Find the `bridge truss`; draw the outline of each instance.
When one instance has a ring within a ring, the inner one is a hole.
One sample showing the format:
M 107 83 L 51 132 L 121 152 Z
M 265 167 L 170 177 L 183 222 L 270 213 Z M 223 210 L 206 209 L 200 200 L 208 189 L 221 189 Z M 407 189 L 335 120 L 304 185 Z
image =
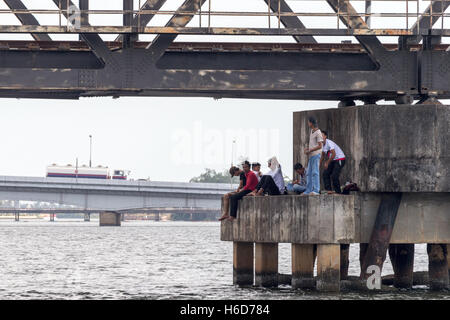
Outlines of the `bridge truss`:
M 0 41 L 0 97 L 74 99 L 97 96 L 182 96 L 277 99 L 335 100 L 351 106 L 357 99 L 370 104 L 382 99 L 394 100 L 398 103 L 410 103 L 412 99 L 450 98 L 450 57 L 449 46 L 442 43 L 442 39 L 450 35 L 446 10 L 450 4 L 450 0 L 413 1 L 403 0 L 255 0 L 250 1 L 216 0 L 120 0 L 120 8 L 110 8 L 113 1 L 77 0 L 39 0 L 41 7 L 28 8 L 25 0 L 0 0 L 0 34 L 8 38 Z M 235 41 L 237 36 L 243 36 L 253 41 Z M 169 2 L 179 2 L 175 10 L 168 7 Z M 258 21 L 256 26 L 240 23 L 243 19 L 247 22 Z M 175 40 L 180 36 L 194 40 L 180 42 Z M 17 17 L 16 23 L 8 23 L 9 19 L 1 17 Z M 120 23 L 108 23 L 120 16 Z M 24 39 L 24 35 L 32 35 L 32 40 Z M 238 3 L 248 3 L 242 9 Z

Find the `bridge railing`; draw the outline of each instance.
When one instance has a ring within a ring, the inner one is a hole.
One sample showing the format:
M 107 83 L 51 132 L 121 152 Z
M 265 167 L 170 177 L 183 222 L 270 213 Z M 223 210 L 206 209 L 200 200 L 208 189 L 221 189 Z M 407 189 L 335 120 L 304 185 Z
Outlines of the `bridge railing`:
M 8 9 L 0 9 L 0 22 L 5 20 L 1 18 L 5 14 L 13 14 L 20 19 L 23 25 L 0 25 L 0 33 L 87 33 L 120 34 L 132 33 L 147 34 L 243 35 L 289 35 L 293 36 L 310 35 L 338 36 L 351 35 L 377 35 L 390 36 L 428 34 L 431 28 L 436 35 L 450 36 L 450 29 L 446 29 L 446 19 L 450 14 L 445 12 L 450 4 L 450 0 L 322 0 L 254 0 L 255 8 L 250 11 L 225 5 L 217 0 L 187 0 L 178 10 L 163 10 L 149 7 L 146 2 L 141 0 L 137 8 L 130 2 L 128 8 L 114 9 L 80 9 L 69 0 L 49 1 L 55 8 L 28 9 L 24 6 L 15 8 L 11 3 L 18 1 L 4 1 L 10 4 Z M 118 17 L 123 17 L 123 23 L 103 25 L 89 24 L 88 16 L 98 21 L 114 21 Z M 154 17 L 170 19 L 167 24 L 159 26 L 147 26 L 149 21 Z M 54 23 L 42 25 L 26 18 L 45 16 Z M 257 27 L 239 27 L 239 18 L 243 18 L 243 25 L 249 25 L 249 18 L 259 18 Z M 308 29 L 300 20 L 307 21 L 309 26 L 319 26 Z M 186 26 L 186 20 L 191 22 Z

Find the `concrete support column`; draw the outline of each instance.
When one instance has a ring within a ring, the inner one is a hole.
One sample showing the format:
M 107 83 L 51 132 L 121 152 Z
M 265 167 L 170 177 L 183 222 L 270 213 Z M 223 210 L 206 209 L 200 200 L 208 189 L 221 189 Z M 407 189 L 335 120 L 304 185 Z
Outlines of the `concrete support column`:
M 255 285 L 259 286 L 268 287 L 278 287 L 278 243 L 255 243 Z
M 254 281 L 254 246 L 253 242 L 233 242 L 233 284 L 238 285 L 253 285 Z
M 447 262 L 449 274 L 449 282 L 450 280 L 450 244 L 447 244 Z
M 427 244 L 427 251 L 429 259 L 429 285 L 431 290 L 442 290 L 448 288 L 449 284 L 448 258 L 447 245 L 445 244 Z
M 314 262 L 315 258 L 314 245 L 312 244 L 298 244 L 292 243 L 292 277 L 291 284 L 294 289 L 301 288 L 315 288 L 314 273 Z
M 112 212 L 101 212 L 99 215 L 99 221 L 100 221 L 99 225 L 102 226 L 121 226 L 121 224 L 120 213 Z
M 84 221 L 86 222 L 90 222 L 90 213 L 85 213 L 84 216 Z
M 349 251 L 350 245 L 348 244 L 341 244 L 340 247 L 340 279 L 345 281 L 348 277 L 349 261 Z
M 121 213 L 120 216 L 120 218 L 122 222 L 125 221 L 125 213 Z
M 394 287 L 399 288 L 411 288 L 413 285 L 413 277 L 414 255 L 414 244 L 390 244 L 389 249 L 389 254 L 391 262 L 393 267 L 394 273 Z
M 50 222 L 54 222 L 55 220 L 55 215 L 56 214 L 52 213 L 50 215 Z
M 340 244 L 319 244 L 317 247 L 317 278 L 316 287 L 318 291 L 335 292 L 340 291 L 340 253 L 341 249 Z
M 20 219 L 20 215 L 17 211 L 15 214 L 15 220 L 17 223 Z

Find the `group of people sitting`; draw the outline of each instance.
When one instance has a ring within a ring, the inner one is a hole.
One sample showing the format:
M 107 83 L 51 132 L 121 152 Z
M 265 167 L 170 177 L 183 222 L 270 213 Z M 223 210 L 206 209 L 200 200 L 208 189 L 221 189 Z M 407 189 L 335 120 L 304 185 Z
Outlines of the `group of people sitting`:
M 242 169 L 235 166 L 230 167 L 229 173 L 232 177 L 239 176 L 240 178 L 240 183 L 237 191 L 225 194 L 224 197 L 224 213 L 220 219 L 220 221 L 225 219 L 234 220 L 236 217 L 238 206 L 238 201 L 245 196 L 260 196 L 264 194 L 273 195 L 280 195 L 285 193 L 286 191 L 284 179 L 281 167 L 276 157 L 272 157 L 268 162 L 269 172 L 263 175 L 261 172 L 261 164 L 256 162 L 251 165 L 249 161 L 245 161 L 242 165 Z
M 309 117 L 308 124 L 310 128 L 309 145 L 304 151 L 308 158 L 308 165 L 306 170 L 301 163 L 294 164 L 294 170 L 298 175 L 298 179 L 286 185 L 283 176 L 281 166 L 275 156 L 268 160 L 269 172 L 263 175 L 261 172 L 261 164 L 257 162 L 252 164 L 248 161 L 242 162 L 242 169 L 235 166 L 230 167 L 229 173 L 233 177 L 240 176 L 240 184 L 236 191 L 225 194 L 223 200 L 223 214 L 219 221 L 227 219 L 232 221 L 236 218 L 239 200 L 246 196 L 255 196 L 268 195 L 273 196 L 291 193 L 306 195 L 320 195 L 320 168 L 323 164 L 324 171 L 323 172 L 324 188 L 328 194 L 341 193 L 340 178 L 341 171 L 345 164 L 345 156 L 342 150 L 338 145 L 328 138 L 327 132 L 319 129 L 315 118 Z

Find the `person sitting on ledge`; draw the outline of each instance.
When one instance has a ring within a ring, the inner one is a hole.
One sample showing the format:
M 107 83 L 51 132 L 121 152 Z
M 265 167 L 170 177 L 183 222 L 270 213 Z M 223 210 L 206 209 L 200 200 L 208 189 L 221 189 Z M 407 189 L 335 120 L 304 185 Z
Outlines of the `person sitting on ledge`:
M 260 170 L 261 168 L 261 164 L 258 162 L 254 162 L 256 163 L 252 163 L 252 170 L 255 174 L 258 179 L 258 183 L 261 180 L 262 174 Z
M 246 183 L 246 176 L 244 171 L 235 166 L 232 166 L 229 171 L 231 178 L 238 176 L 240 177 L 240 182 L 238 187 L 236 191 L 230 192 L 224 195 L 223 198 L 223 213 L 221 218 L 219 218 L 219 221 L 221 221 L 228 218 L 229 216 L 229 210 L 230 196 L 243 190 L 244 187 Z
M 278 162 L 277 157 L 273 157 L 268 160 L 268 166 L 271 170 L 267 174 L 262 177 L 255 189 L 250 195 L 256 196 L 260 196 L 264 194 L 273 195 L 278 195 L 285 194 L 286 190 L 283 176 L 281 166 Z
M 329 139 L 326 131 L 322 131 L 322 134 L 324 142 L 324 146 L 322 151 L 322 155 L 320 160 L 320 164 L 324 164 L 324 169 L 323 175 L 324 187 L 328 194 L 341 193 L 340 179 L 340 175 L 341 171 L 345 164 L 345 155 L 340 147 L 336 143 Z M 331 182 L 332 182 L 334 191 L 332 191 Z M 327 160 L 324 159 L 328 156 Z
M 287 185 L 287 191 L 290 192 L 295 192 L 296 194 L 300 194 L 304 192 L 306 190 L 306 186 L 307 182 L 306 181 L 305 168 L 300 163 L 296 163 L 294 166 L 294 170 L 298 175 L 299 176 L 298 180 L 295 180 Z
M 243 190 L 230 196 L 230 217 L 229 215 L 228 220 L 232 221 L 236 218 L 237 214 L 238 206 L 238 202 L 245 196 L 252 192 L 258 184 L 258 180 L 254 172 L 250 170 L 250 164 L 248 161 L 244 161 L 243 168 L 245 173 L 246 179 L 246 183 Z

